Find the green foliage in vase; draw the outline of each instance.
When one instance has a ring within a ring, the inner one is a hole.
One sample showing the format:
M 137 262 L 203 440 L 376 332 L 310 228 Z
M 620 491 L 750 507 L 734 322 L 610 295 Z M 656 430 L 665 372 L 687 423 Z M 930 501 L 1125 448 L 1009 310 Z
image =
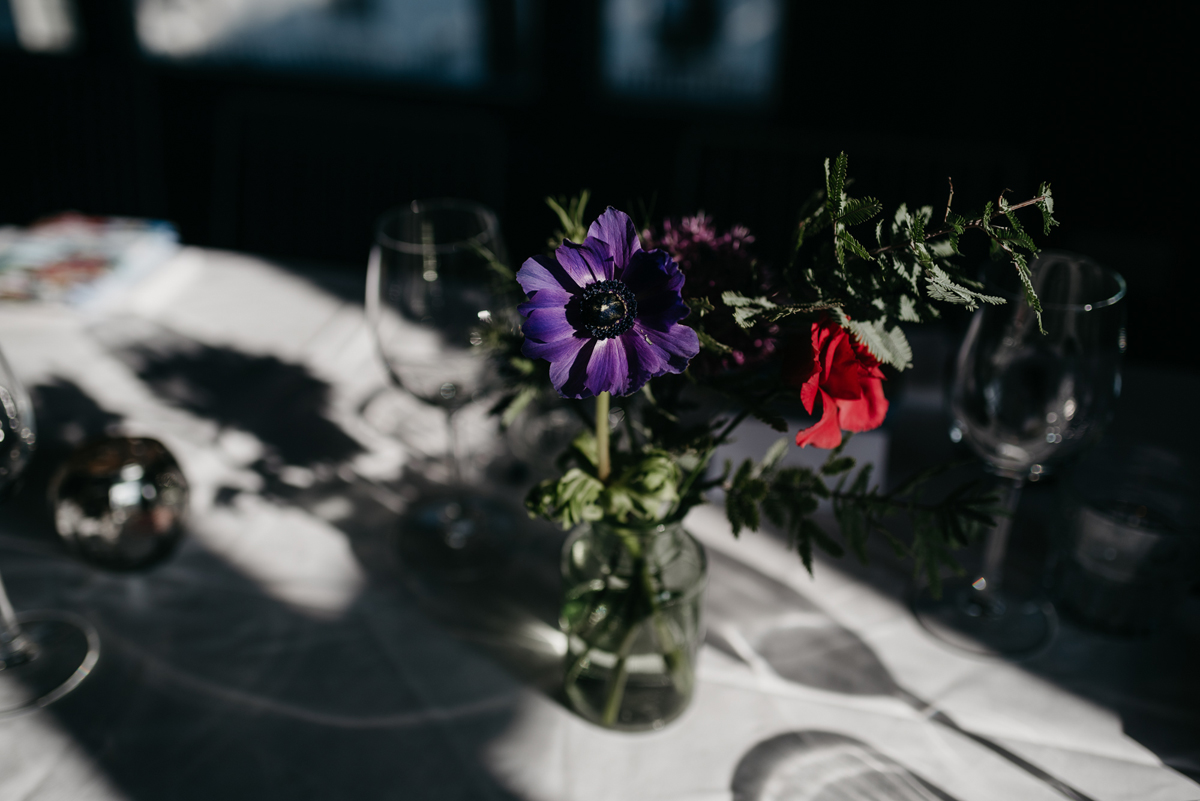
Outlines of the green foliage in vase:
M 860 469 L 844 451 L 848 435 L 815 470 L 782 465 L 791 443 L 783 438 L 759 461 L 748 459 L 712 476 L 709 463 L 751 416 L 782 432 L 790 426 L 780 410 L 801 398 L 819 331 L 844 329 L 852 338 L 863 384 L 879 384 L 876 362 L 901 371 L 912 365 L 912 352 L 900 325 L 935 320 L 943 303 L 972 308 L 1006 302 L 966 275 L 958 259 L 961 238 L 971 233 L 988 238 L 992 252 L 1011 262 L 1040 321 L 1040 306 L 1030 283 L 1028 264 L 1039 250 L 1016 216 L 1019 210 L 1037 206 L 1045 233 L 1056 224 L 1049 184 L 1042 184 L 1034 198 L 1014 204 L 1002 195 L 976 215 L 962 216 L 952 210 L 953 188 L 938 222 L 931 207 L 900 207 L 887 218 L 878 199 L 849 195 L 848 160 L 845 153 L 825 163 L 825 183 L 801 209 L 794 232 L 792 259 L 778 269 L 765 271 L 742 250 L 754 240 L 743 228 L 721 238 L 702 215 L 643 231 L 646 247 L 665 247 L 686 275 L 681 298 L 691 312 L 683 322 L 697 332 L 702 355 L 680 374 L 658 374 L 633 394 L 613 398 L 614 410 L 591 400 L 561 400 L 587 422 L 596 405 L 595 428 L 579 434 L 557 461 L 560 474 L 536 485 L 526 499 L 531 514 L 569 527 L 597 519 L 635 526 L 678 520 L 715 490 L 723 491 L 727 516 L 735 534 L 769 524 L 785 532 L 810 572 L 816 548 L 839 557 L 848 551 L 865 561 L 871 536 L 879 536 L 937 588 L 942 566 L 956 567 L 952 552 L 990 527 L 1000 510 L 993 495 L 972 483 L 938 497 L 931 482 L 944 468 L 923 472 L 886 493 L 873 484 L 870 464 Z M 547 362 L 522 355 L 522 334 L 502 319 L 488 333 L 509 387 L 493 409 L 507 426 L 549 387 Z M 587 192 L 575 198 L 546 199 L 560 226 L 547 242 L 551 250 L 587 237 Z M 826 531 L 816 520 L 824 502 L 838 523 L 836 532 Z M 908 520 L 903 536 L 887 526 L 896 517 Z

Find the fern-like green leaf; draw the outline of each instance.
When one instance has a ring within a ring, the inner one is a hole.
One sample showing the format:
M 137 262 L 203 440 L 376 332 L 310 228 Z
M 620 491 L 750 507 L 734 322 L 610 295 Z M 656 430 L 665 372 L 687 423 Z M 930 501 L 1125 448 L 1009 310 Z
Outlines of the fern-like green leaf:
M 945 259 L 955 255 L 960 255 L 957 250 L 957 239 L 951 239 L 949 235 L 946 239 L 939 239 L 934 241 L 928 242 L 926 246 L 929 252 L 934 258 Z
M 926 286 L 929 296 L 935 300 L 966 306 L 970 310 L 975 310 L 980 302 L 992 305 L 1003 305 L 1006 301 L 1000 297 L 986 295 L 956 283 L 947 273 L 937 266 L 931 266 L 926 276 Z
M 924 242 L 925 236 L 926 216 L 922 213 L 925 209 L 918 210 L 918 213 L 910 218 L 912 227 L 912 236 L 914 243 Z
M 839 325 L 851 332 L 856 339 L 880 362 L 890 364 L 900 370 L 904 370 L 912 366 L 912 353 L 911 348 L 901 328 L 897 325 L 887 330 L 885 320 L 878 320 L 870 322 L 862 322 L 851 320 L 838 308 L 834 313 L 838 320 Z
M 1027 302 L 1036 315 L 1039 329 L 1042 334 L 1046 333 L 1043 326 L 1042 313 L 1042 307 L 1032 284 L 1031 274 L 1025 257 L 1021 254 L 1014 251 L 1011 255 L 1013 263 L 1016 268 L 1024 290 Z
M 1039 187 L 1038 193 L 1043 199 L 1037 204 L 1042 215 L 1045 235 L 1049 235 L 1052 228 L 1060 224 L 1053 217 L 1053 200 L 1049 182 L 1043 182 Z
M 797 551 L 806 570 L 811 576 L 813 572 L 813 553 L 812 546 L 815 533 L 820 531 L 819 527 L 809 519 L 805 518 L 801 522 L 799 529 L 796 533 L 796 543 Z
M 756 297 L 748 297 L 732 291 L 727 291 L 722 294 L 722 303 L 734 309 L 733 316 L 736 323 L 743 329 L 751 329 L 760 315 L 779 309 L 778 305 L 762 296 Z
M 992 233 L 991 219 L 993 215 L 994 207 L 991 201 L 988 201 L 985 205 L 980 218 L 981 229 L 990 236 Z
M 785 432 L 789 429 L 786 421 L 782 416 L 765 411 L 766 410 L 758 409 L 752 412 L 753 416 L 760 421 L 766 424 L 776 431 Z
M 848 158 L 845 152 L 841 152 L 831 168 L 830 159 L 825 160 L 827 203 L 828 214 L 835 220 L 841 217 L 845 182 L 848 163 Z
M 871 261 L 872 257 L 868 250 L 846 230 L 841 230 L 837 235 L 838 242 L 846 249 L 865 261 Z
M 1016 216 L 1015 212 L 1006 209 L 1005 215 L 1010 224 L 1010 229 L 1000 234 L 1000 238 L 1007 242 L 1021 246 L 1035 255 L 1038 253 L 1038 247 L 1024 230 Z
M 821 474 L 829 476 L 836 476 L 854 469 L 855 461 L 853 457 L 846 457 L 842 456 L 826 462 L 821 469 Z
M 841 223 L 847 226 L 860 224 L 873 218 L 881 212 L 883 207 L 881 201 L 868 197 L 860 199 L 847 199 L 839 219 Z

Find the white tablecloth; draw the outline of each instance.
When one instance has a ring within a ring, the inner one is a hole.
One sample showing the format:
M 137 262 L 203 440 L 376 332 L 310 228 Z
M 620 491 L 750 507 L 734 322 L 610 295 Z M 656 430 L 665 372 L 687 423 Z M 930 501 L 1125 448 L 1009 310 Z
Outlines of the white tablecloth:
M 421 458 L 365 424 L 359 410 L 385 385 L 354 292 L 331 274 L 291 271 L 242 255 L 186 249 L 135 291 L 102 312 L 17 304 L 0 306 L 0 346 L 42 405 L 43 468 L 70 443 L 104 431 L 157 437 L 175 453 L 193 488 L 189 537 L 171 560 L 145 573 L 113 574 L 73 561 L 57 544 L 36 499 L 20 497 L 0 510 L 0 564 L 17 608 L 64 608 L 86 615 L 104 640 L 100 665 L 75 694 L 42 711 L 0 722 L 0 799 L 425 798 L 615 799 L 852 798 L 950 799 L 1061 799 L 1052 787 L 933 717 L 940 712 L 1099 801 L 1200 800 L 1200 786 L 1163 762 L 1200 772 L 1200 685 L 1194 659 L 1200 632 L 1195 613 L 1149 641 L 1116 641 L 1067 628 L 1048 654 L 1023 664 L 975 659 L 953 652 L 924 635 L 903 604 L 904 573 L 883 561 L 867 569 L 822 559 L 813 579 L 769 532 L 732 538 L 719 508 L 700 508 L 686 522 L 710 553 L 709 642 L 701 649 L 697 695 L 683 716 L 660 731 L 632 735 L 602 730 L 571 714 L 557 698 L 563 640 L 554 627 L 560 532 L 530 523 L 504 575 L 485 587 L 440 588 L 404 572 L 394 540 Z M 442 445 L 440 413 L 414 405 L 405 415 L 432 454 Z M 855 445 L 883 464 L 889 437 L 883 431 Z M 515 500 L 523 491 L 518 476 L 495 475 L 491 484 Z

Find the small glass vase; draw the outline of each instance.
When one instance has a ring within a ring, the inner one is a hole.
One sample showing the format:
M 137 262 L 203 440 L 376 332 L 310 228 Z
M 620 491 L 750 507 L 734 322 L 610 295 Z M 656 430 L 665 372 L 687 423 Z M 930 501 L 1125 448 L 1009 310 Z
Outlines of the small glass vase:
M 605 727 L 623 730 L 658 729 L 681 714 L 690 702 L 694 687 L 696 653 L 703 634 L 701 611 L 707 576 L 706 557 L 702 546 L 677 521 L 646 526 L 627 526 L 603 521 L 579 526 L 566 541 L 563 553 L 564 598 L 559 623 L 569 639 L 563 687 L 570 704 L 581 716 Z

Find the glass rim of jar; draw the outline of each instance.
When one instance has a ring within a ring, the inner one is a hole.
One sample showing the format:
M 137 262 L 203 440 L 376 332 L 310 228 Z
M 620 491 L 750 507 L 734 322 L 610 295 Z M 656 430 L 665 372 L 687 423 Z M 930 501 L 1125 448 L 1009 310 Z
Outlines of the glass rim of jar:
M 1128 284 L 1120 272 L 1096 262 L 1088 257 L 1067 251 L 1047 250 L 1041 252 L 1036 260 L 1030 266 L 1031 270 L 1040 261 L 1049 257 L 1069 259 L 1086 263 L 1112 277 L 1116 285 L 1116 291 L 1107 297 L 1088 303 L 1057 303 L 1041 301 L 1042 311 L 1067 312 L 1091 312 L 1114 306 L 1125 298 Z M 989 286 L 986 291 L 998 294 L 1010 302 L 1014 301 L 1028 305 L 1023 292 Z M 1011 262 L 1006 262 L 1004 266 L 1011 267 Z
M 379 246 L 409 254 L 448 253 L 477 249 L 498 238 L 498 223 L 495 213 L 488 207 L 475 201 L 453 198 L 434 198 L 430 199 L 414 199 L 407 204 L 390 209 L 378 218 L 375 228 L 375 243 Z M 392 221 L 424 212 L 451 211 L 468 213 L 477 217 L 482 223 L 482 230 L 470 237 L 451 242 L 429 244 L 398 239 L 385 232 L 385 226 Z

